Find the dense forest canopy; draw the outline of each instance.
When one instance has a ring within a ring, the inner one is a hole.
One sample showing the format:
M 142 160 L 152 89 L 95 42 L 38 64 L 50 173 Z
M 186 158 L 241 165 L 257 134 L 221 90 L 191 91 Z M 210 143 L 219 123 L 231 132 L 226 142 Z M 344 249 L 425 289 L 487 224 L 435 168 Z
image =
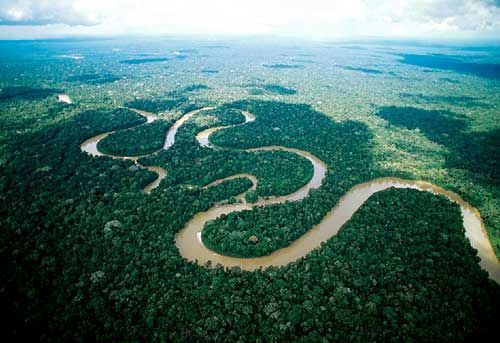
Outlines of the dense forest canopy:
M 38 99 L 42 98 L 42 99 L 60 92 L 62 91 L 58 89 L 46 88 L 19 87 L 6 87 L 1 89 L 0 94 L 0 101 L 7 99 L 18 98 L 32 100 Z
M 4 253 L 14 257 L 8 265 L 6 291 L 16 296 L 5 304 L 15 314 L 29 317 L 27 333 L 47 332 L 62 338 L 135 339 L 150 337 L 177 341 L 225 338 L 250 340 L 264 336 L 274 340 L 294 340 L 300 337 L 365 341 L 410 338 L 417 340 L 454 340 L 485 334 L 495 317 L 499 289 L 477 265 L 477 258 L 465 238 L 457 206 L 443 198 L 413 190 L 391 190 L 372 197 L 337 236 L 305 259 L 285 267 L 250 273 L 237 270 L 207 269 L 183 261 L 173 243 L 173 236 L 192 215 L 248 189 L 251 183 L 245 178 L 234 179 L 206 189 L 199 187 L 215 179 L 241 172 L 255 173 L 265 186 L 267 181 L 282 185 L 256 190 L 261 195 L 288 193 L 306 182 L 311 174 L 309 163 L 284 152 L 249 153 L 222 147 L 243 148 L 275 144 L 310 150 L 336 169 L 329 169 L 324 185 L 301 202 L 269 206 L 227 216 L 210 224 L 204 232 L 203 240 L 211 247 L 225 253 L 246 256 L 266 254 L 288 244 L 321 219 L 347 189 L 356 184 L 382 174 L 371 161 L 369 151 L 370 131 L 356 122 L 335 123 L 308 106 L 271 102 L 241 101 L 203 112 L 180 129 L 173 148 L 144 159 L 185 175 L 173 177 L 147 197 L 136 190 L 149 181 L 147 172 L 133 171 L 144 178 L 130 177 L 130 163 L 102 158 L 99 163 L 79 151 L 78 143 L 94 134 L 111 129 L 142 128 L 145 119 L 126 109 L 103 112 L 84 112 L 71 121 L 36 134 L 42 145 L 29 148 L 9 163 L 10 172 L 4 178 L 5 197 L 12 205 L 2 209 L 7 229 L 2 233 Z M 193 137 L 205 127 L 241 123 L 243 118 L 238 109 L 251 111 L 258 118 L 253 122 L 216 132 L 211 139 L 220 149 L 201 148 Z M 298 169 L 297 179 L 288 188 L 275 181 Z M 23 163 L 27 156 L 38 156 L 37 149 L 50 150 L 39 162 Z M 273 161 L 272 174 L 266 174 L 266 157 Z M 259 244 L 248 243 L 248 234 L 257 234 Z M 36 137 L 22 137 L 17 144 L 22 146 Z M 201 173 L 188 173 L 194 164 L 203 168 Z M 216 238 L 229 227 L 237 233 Z M 206 178 L 205 171 L 218 170 L 215 176 Z M 282 177 L 275 165 L 284 162 Z M 464 307 L 463 297 L 476 299 Z M 29 203 L 30 217 L 26 217 L 24 203 Z M 30 187 L 30 192 L 21 191 L 22 185 Z M 187 180 L 196 187 L 183 187 Z M 314 125 L 303 125 L 305 118 Z M 254 318 L 248 326 L 247 316 Z
M 260 50 L 225 44 L 163 42 L 169 60 L 155 61 L 156 45 L 104 42 L 39 43 L 43 48 L 20 45 L 19 49 L 0 48 L 0 141 L 0 211 L 1 301 L 7 338 L 32 341 L 229 341 L 249 342 L 390 341 L 454 342 L 483 340 L 495 333 L 500 306 L 500 288 L 478 264 L 478 257 L 465 235 L 459 206 L 441 196 L 409 189 L 390 189 L 371 196 L 336 235 L 302 258 L 285 266 L 251 272 L 189 262 L 180 255 L 174 239 L 192 217 L 219 204 L 236 202 L 245 191 L 247 202 L 292 193 L 309 182 L 314 171 L 309 160 L 288 151 L 245 151 L 250 148 L 276 145 L 308 151 L 326 163 L 329 169 L 321 186 L 303 199 L 225 215 L 207 224 L 200 239 L 214 251 L 232 256 L 263 256 L 290 245 L 324 217 L 348 190 L 361 183 L 385 176 L 424 179 L 455 192 L 479 209 L 495 249 L 500 252 L 500 209 L 498 183 L 498 126 L 495 122 L 495 94 L 477 95 L 486 88 L 476 72 L 454 60 L 451 67 L 417 57 L 396 55 L 386 47 L 362 48 L 330 45 L 310 49 L 274 47 Z M 158 175 L 136 166 L 133 161 L 90 156 L 79 149 L 84 140 L 114 130 L 97 148 L 109 154 L 140 156 L 140 165 L 163 167 L 168 175 L 148 196 L 143 191 Z M 197 113 L 178 129 L 173 147 L 161 150 L 165 135 L 175 121 L 191 111 L 209 106 L 215 108 Z M 212 133 L 209 147 L 200 146 L 195 136 L 206 128 L 232 126 Z M 238 177 L 216 184 L 212 182 L 238 174 L 251 174 L 259 181 L 254 191 L 250 178 Z M 155 113 L 159 119 L 150 124 L 131 108 Z M 58 103 L 54 95 L 62 90 L 71 96 L 73 105 Z M 242 111 L 252 112 L 257 120 L 246 123 Z M 66 57 L 89 49 L 76 59 Z M 403 90 L 411 80 L 416 87 Z
M 120 80 L 120 77 L 116 76 L 112 74 L 100 73 L 95 73 L 91 74 L 74 75 L 67 78 L 66 81 L 71 82 L 79 82 L 88 84 L 95 85 L 110 83 Z

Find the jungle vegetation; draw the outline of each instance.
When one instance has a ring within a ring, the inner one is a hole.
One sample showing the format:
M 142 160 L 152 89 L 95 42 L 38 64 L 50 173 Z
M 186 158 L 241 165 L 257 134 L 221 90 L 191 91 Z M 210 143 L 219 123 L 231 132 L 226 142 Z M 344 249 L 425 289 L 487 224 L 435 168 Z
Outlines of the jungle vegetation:
M 175 244 L 175 236 L 192 216 L 221 202 L 230 202 L 252 186 L 248 178 L 238 178 L 205 188 L 212 181 L 239 173 L 251 173 L 259 179 L 258 187 L 246 199 L 291 193 L 311 179 L 311 163 L 295 154 L 278 151 L 247 152 L 243 149 L 269 145 L 281 145 L 309 151 L 328 164 L 329 170 L 323 185 L 305 200 L 236 213 L 209 223 L 203 238 L 213 249 L 235 255 L 258 256 L 286 246 L 324 216 L 350 187 L 380 176 L 421 177 L 458 193 L 480 210 L 491 237 L 499 237 L 497 127 L 472 127 L 473 119 L 495 118 L 491 108 L 483 107 L 469 115 L 450 99 L 429 98 L 430 108 L 422 97 L 407 97 L 401 106 L 401 82 L 392 77 L 378 83 L 377 74 L 353 73 L 346 85 L 325 67 L 333 60 L 323 47 L 314 51 L 317 61 L 303 70 L 317 72 L 315 78 L 308 78 L 299 67 L 271 75 L 291 77 L 261 81 L 298 85 L 293 104 L 275 101 L 237 100 L 249 95 L 238 86 L 263 70 L 262 61 L 239 57 L 231 41 L 210 50 L 221 63 L 182 61 L 183 55 L 166 70 L 164 63 L 130 66 L 122 64 L 106 39 L 80 60 L 52 57 L 81 51 L 66 40 L 53 51 L 44 48 L 54 42 L 0 44 L 0 78 L 3 89 L 21 86 L 36 89 L 64 89 L 77 100 L 70 106 L 56 102 L 54 94 L 3 98 L 0 105 L 0 262 L 0 299 L 7 341 L 99 341 L 358 342 L 449 342 L 482 341 L 495 336 L 499 314 L 500 289 L 478 265 L 478 257 L 465 236 L 458 207 L 442 197 L 414 190 L 392 189 L 372 195 L 338 234 L 306 257 L 283 267 L 247 272 L 238 269 L 206 268 L 183 260 Z M 100 133 L 116 130 L 116 136 L 109 136 L 109 148 L 139 153 L 158 143 L 161 129 L 145 124 L 145 118 L 120 106 L 130 106 L 156 113 L 167 127 L 170 118 L 207 105 L 209 97 L 217 109 L 196 114 L 179 129 L 174 147 L 140 159 L 141 164 L 164 166 L 169 176 L 148 196 L 141 189 L 157 177 L 154 173 L 134 167 L 133 162 L 87 155 L 80 150 L 80 143 Z M 469 84 L 469 79 L 448 69 L 426 65 L 436 72 L 419 75 L 421 88 L 406 92 L 428 96 L 458 96 L 463 87 L 470 86 L 468 94 L 483 102 L 483 91 L 492 84 Z M 212 147 L 200 147 L 194 136 L 204 128 L 244 123 L 241 109 L 255 113 L 256 121 L 216 132 L 211 137 Z M 124 78 L 117 82 L 89 83 L 85 80 L 66 81 L 78 68 L 84 76 L 99 68 Z M 397 151 L 407 153 L 417 162 L 426 157 L 439 167 L 414 165 L 402 159 L 404 166 L 398 169 L 386 161 L 399 162 Z M 341 60 L 366 59 L 361 49 L 342 49 Z M 184 76 L 207 66 L 222 71 L 217 75 Z M 399 64 L 402 73 L 418 74 L 414 64 Z M 330 96 L 335 105 L 303 105 Z M 247 79 L 233 81 L 232 69 L 248 72 Z M 195 81 L 221 79 L 189 91 Z M 258 243 L 247 244 L 250 233 L 258 235 Z M 432 151 L 421 151 L 421 142 L 430 142 Z M 280 56 L 273 46 L 268 63 Z M 316 94 L 305 90 L 330 84 Z M 130 44 L 111 41 L 117 48 L 126 49 Z M 485 94 L 484 101 L 494 104 L 494 96 Z M 230 90 L 228 96 L 218 88 L 222 84 Z M 168 47 L 170 52 L 192 47 Z M 198 44 L 199 56 L 208 52 Z M 147 78 L 147 88 L 139 85 Z
M 277 249 L 287 246 L 299 237 L 312 226 L 318 223 L 346 191 L 356 184 L 367 181 L 384 174 L 372 165 L 370 150 L 371 133 L 363 124 L 352 122 L 335 123 L 321 113 L 313 110 L 310 106 L 268 101 L 241 101 L 228 104 L 232 107 L 246 110 L 256 115 L 257 119 L 253 122 L 216 132 L 212 136 L 212 142 L 218 146 L 240 149 L 262 146 L 277 145 L 301 149 L 312 153 L 330 166 L 323 184 L 320 188 L 310 192 L 310 196 L 300 202 L 293 202 L 257 208 L 251 211 L 234 212 L 207 224 L 202 234 L 203 242 L 214 250 L 228 255 L 248 257 L 266 255 Z M 255 235 L 259 240 L 258 244 L 249 244 L 248 237 Z
M 201 84 L 192 84 L 167 92 L 166 94 L 158 99 L 142 98 L 136 98 L 125 103 L 125 106 L 128 107 L 153 113 L 157 113 L 176 110 L 186 113 L 201 107 L 201 104 L 195 104 L 189 101 L 189 97 L 190 93 L 208 89 L 208 86 Z
M 266 91 L 270 93 L 282 95 L 292 95 L 297 93 L 298 92 L 294 89 L 282 86 L 278 84 L 267 84 L 262 87 L 265 91 Z
M 225 126 L 244 123 L 244 117 L 239 110 L 230 105 L 220 107 L 216 109 L 204 111 L 184 124 L 177 133 L 174 145 L 167 151 L 161 151 L 156 154 L 139 159 L 143 165 L 157 165 L 169 170 L 169 176 L 165 183 L 172 185 L 183 183 L 202 186 L 222 178 L 241 173 L 248 173 L 256 176 L 259 181 L 256 192 L 258 196 L 283 195 L 293 192 L 305 184 L 311 178 L 313 171 L 311 163 L 304 158 L 285 151 L 273 151 L 247 152 L 240 149 L 224 149 L 223 145 L 214 149 L 200 146 L 195 138 L 197 133 L 209 127 Z
M 0 94 L 0 100 L 6 100 L 15 98 L 20 99 L 31 100 L 42 99 L 53 95 L 62 91 L 58 89 L 48 88 L 36 88 L 20 86 L 15 86 L 13 87 L 6 87 L 1 89 Z
M 106 154 L 118 156 L 138 156 L 150 154 L 161 149 L 164 143 L 166 134 L 169 128 L 173 124 L 174 120 L 173 117 L 170 121 L 162 120 L 158 120 L 150 124 L 146 124 L 136 127 L 112 133 L 107 137 L 98 143 L 97 148 L 102 152 Z
M 96 73 L 92 74 L 84 74 L 71 76 L 66 79 L 66 81 L 71 82 L 79 82 L 92 85 L 96 85 L 110 83 L 120 80 L 120 77 L 117 76 L 109 73 Z
M 181 105 L 185 103 L 187 99 L 185 98 L 176 98 L 163 100 L 147 99 L 140 99 L 138 98 L 124 104 L 128 107 L 145 111 L 153 113 L 158 113 L 160 112 L 172 110 Z
M 500 130 L 495 130 L 482 133 L 469 133 L 466 120 L 455 113 L 448 110 L 428 110 L 412 107 L 381 107 L 377 114 L 391 123 L 396 126 L 412 130 L 418 129 L 431 140 L 447 147 L 450 152 L 447 162 L 453 167 L 467 168 L 481 174 L 493 183 L 500 183 L 500 177 Z
M 272 94 L 273 95 L 293 95 L 297 93 L 295 89 L 288 87 L 283 86 L 279 84 L 272 83 L 268 84 L 262 84 L 253 82 L 242 86 L 248 89 L 249 94 L 254 95 Z
M 187 92 L 188 93 L 209 89 L 210 88 L 206 85 L 202 84 L 192 84 L 187 86 L 179 88 L 180 89 L 173 90 L 168 93 L 171 96 L 185 96 Z
M 415 130 L 425 136 L 430 140 L 445 147 L 448 151 L 444 154 L 446 166 L 451 170 L 463 170 L 472 172 L 475 177 L 475 182 L 489 188 L 494 195 L 500 194 L 494 186 L 499 184 L 500 148 L 500 129 L 493 129 L 488 131 L 476 132 L 471 132 L 465 117 L 448 110 L 426 110 L 421 108 L 409 107 L 388 106 L 379 108 L 376 114 L 387 120 L 389 124 L 395 127 L 410 130 Z M 468 192 L 465 197 L 483 207 L 482 216 L 489 229 L 489 235 L 497 254 L 500 254 L 500 219 L 498 215 L 499 207 L 493 203 L 485 199 L 483 195 L 473 187 L 468 187 Z M 410 151 L 414 150 L 413 146 L 405 143 L 404 148 Z M 435 156 L 435 160 L 441 157 Z
M 193 214 L 242 191 L 249 186 L 247 179 L 230 180 L 205 191 L 200 188 L 170 187 L 166 193 L 160 189 L 147 197 L 123 184 L 118 192 L 114 178 L 106 178 L 101 192 L 89 192 L 100 178 L 94 177 L 84 184 L 85 190 L 71 196 L 67 187 L 58 200 L 52 194 L 43 201 L 31 202 L 27 209 L 17 206 L 30 200 L 13 196 L 10 186 L 6 188 L 5 198 L 16 201 L 10 206 L 1 208 L 6 225 L 2 235 L 5 283 L 4 309 L 11 314 L 6 320 L 11 334 L 27 338 L 45 336 L 65 340 L 144 340 L 153 339 L 173 341 L 199 340 L 254 341 L 262 337 L 275 341 L 398 341 L 403 340 L 452 342 L 483 338 L 494 329 L 499 307 L 500 290 L 477 265 L 477 259 L 464 234 L 458 207 L 444 198 L 413 190 L 388 190 L 370 198 L 336 237 L 303 259 L 284 267 L 251 273 L 238 270 L 206 269 L 182 260 L 173 242 L 174 235 Z M 73 165 L 58 165 L 49 172 L 58 175 L 74 172 Z M 82 155 L 76 170 L 94 169 L 97 165 L 88 165 L 92 158 Z M 110 160 L 116 172 L 126 169 L 120 161 Z M 100 171 L 105 173 L 111 169 L 107 165 Z M 64 133 L 75 135 L 68 127 Z

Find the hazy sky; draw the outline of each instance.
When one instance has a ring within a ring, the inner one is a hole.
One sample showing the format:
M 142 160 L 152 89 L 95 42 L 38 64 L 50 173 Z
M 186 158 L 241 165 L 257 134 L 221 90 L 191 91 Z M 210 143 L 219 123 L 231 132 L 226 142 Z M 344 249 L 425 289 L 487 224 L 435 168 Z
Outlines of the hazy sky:
M 369 36 L 394 37 L 451 38 L 500 38 L 500 0 L 289 0 L 99 0 L 0 0 L 0 39 L 53 37 L 72 35 L 159 34 L 222 34 L 226 35 L 267 34 L 320 39 Z

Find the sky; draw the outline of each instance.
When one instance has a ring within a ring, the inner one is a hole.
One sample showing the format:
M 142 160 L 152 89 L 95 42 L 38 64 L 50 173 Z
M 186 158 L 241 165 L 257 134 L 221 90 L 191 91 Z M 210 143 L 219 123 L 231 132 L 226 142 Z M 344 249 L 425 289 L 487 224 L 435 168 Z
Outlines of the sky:
M 395 38 L 454 39 L 500 39 L 500 0 L 286 0 L 96 0 L 0 0 L 0 39 L 30 39 L 75 36 L 126 35 L 174 35 L 178 34 L 195 35 L 263 35 L 322 39 L 364 37 Z

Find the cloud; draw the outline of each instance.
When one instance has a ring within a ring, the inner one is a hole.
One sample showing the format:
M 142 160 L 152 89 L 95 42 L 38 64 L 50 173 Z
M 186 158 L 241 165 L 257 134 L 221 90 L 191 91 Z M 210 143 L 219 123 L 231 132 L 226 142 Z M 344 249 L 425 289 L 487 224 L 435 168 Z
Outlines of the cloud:
M 93 14 L 86 11 L 82 11 L 79 7 L 77 1 L 71 0 L 0 0 L 0 25 L 41 25 L 56 24 L 79 25 L 94 25 L 98 23 L 97 19 Z
M 51 31 L 50 25 L 56 26 L 59 33 L 73 34 L 77 32 L 88 34 L 176 34 L 180 33 L 195 34 L 266 34 L 300 36 L 316 38 L 331 38 L 349 36 L 435 37 L 500 35 L 500 0 L 293 0 L 68 0 L 0 0 L 0 38 L 17 31 L 26 35 L 30 26 L 38 25 L 31 29 L 35 35 Z M 23 32 L 19 26 L 27 27 Z
M 367 1 L 377 14 L 395 23 L 403 23 L 419 25 L 426 25 L 432 30 L 438 29 L 452 31 L 462 30 L 469 31 L 479 31 L 498 30 L 500 27 L 500 0 L 421 0 L 399 1 L 391 0 L 387 1 L 367 0 Z

